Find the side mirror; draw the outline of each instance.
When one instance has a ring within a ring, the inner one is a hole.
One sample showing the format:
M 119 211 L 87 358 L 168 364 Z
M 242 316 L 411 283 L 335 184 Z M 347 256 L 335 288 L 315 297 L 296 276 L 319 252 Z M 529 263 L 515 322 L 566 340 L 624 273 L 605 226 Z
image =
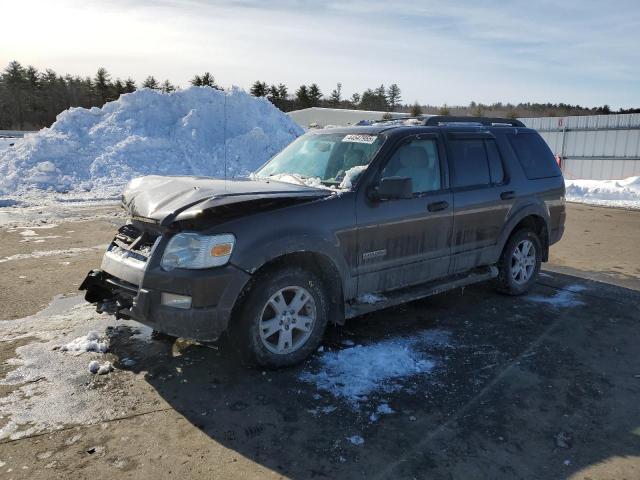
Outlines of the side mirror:
M 413 198 L 413 194 L 412 179 L 408 177 L 387 177 L 381 179 L 378 186 L 373 189 L 372 193 L 374 198 L 378 200 L 405 199 Z

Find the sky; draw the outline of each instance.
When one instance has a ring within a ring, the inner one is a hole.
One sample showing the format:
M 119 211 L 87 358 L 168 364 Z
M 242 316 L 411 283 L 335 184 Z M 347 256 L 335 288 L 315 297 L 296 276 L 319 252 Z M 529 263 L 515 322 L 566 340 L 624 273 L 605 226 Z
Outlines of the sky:
M 248 89 L 255 80 L 286 84 L 292 93 L 300 84 L 318 83 L 325 96 L 341 81 L 345 96 L 384 84 L 398 83 L 405 103 L 465 105 L 471 102 L 561 102 L 591 106 L 607 104 L 614 108 L 640 107 L 640 1 L 542 0 L 409 1 L 345 0 L 262 0 L 212 1 L 199 0 L 0 0 L 0 67 L 14 60 L 66 74 L 92 75 L 103 65 L 114 77 L 130 77 L 140 82 L 149 75 L 186 87 L 195 73 L 212 72 L 219 84 L 226 87 L 234 85 Z

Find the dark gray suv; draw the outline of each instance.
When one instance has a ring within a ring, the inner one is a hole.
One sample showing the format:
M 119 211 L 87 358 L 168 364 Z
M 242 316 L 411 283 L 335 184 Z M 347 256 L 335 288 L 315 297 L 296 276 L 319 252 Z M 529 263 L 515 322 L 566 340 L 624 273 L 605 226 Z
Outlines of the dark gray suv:
M 222 180 L 199 177 L 144 177 L 132 180 L 122 196 L 131 220 L 120 229 L 105 253 L 100 270 L 91 271 L 81 286 L 88 301 L 120 318 L 132 318 L 169 335 L 213 342 L 225 331 L 235 346 L 251 361 L 270 368 L 295 364 L 317 349 L 328 321 L 342 324 L 347 318 L 491 278 L 501 292 L 517 296 L 529 291 L 551 246 L 562 237 L 565 218 L 564 180 L 552 153 L 538 133 L 511 119 L 437 117 L 385 122 L 369 126 L 312 131 L 301 136 L 247 179 Z

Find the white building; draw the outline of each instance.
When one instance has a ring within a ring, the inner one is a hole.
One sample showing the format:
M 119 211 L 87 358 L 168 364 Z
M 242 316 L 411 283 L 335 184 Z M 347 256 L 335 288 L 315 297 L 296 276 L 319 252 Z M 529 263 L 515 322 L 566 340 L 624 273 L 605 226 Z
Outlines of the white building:
M 382 120 L 384 115 L 390 116 L 393 118 L 406 117 L 408 113 L 390 113 L 379 111 L 371 111 L 313 107 L 289 112 L 288 113 L 294 121 L 304 128 L 315 127 L 321 128 L 332 125 L 339 126 L 347 126 L 354 125 L 363 120 Z

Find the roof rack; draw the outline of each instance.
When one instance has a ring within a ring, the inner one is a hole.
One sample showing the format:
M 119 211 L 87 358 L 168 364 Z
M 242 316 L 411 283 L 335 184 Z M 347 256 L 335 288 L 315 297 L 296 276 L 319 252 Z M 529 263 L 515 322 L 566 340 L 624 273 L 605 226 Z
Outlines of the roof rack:
M 473 123 L 488 126 L 501 126 L 526 127 L 521 121 L 514 119 L 491 117 L 477 117 L 455 116 L 442 116 L 438 115 L 436 116 L 432 116 L 425 119 L 425 126 L 438 126 L 443 124 L 456 123 Z

